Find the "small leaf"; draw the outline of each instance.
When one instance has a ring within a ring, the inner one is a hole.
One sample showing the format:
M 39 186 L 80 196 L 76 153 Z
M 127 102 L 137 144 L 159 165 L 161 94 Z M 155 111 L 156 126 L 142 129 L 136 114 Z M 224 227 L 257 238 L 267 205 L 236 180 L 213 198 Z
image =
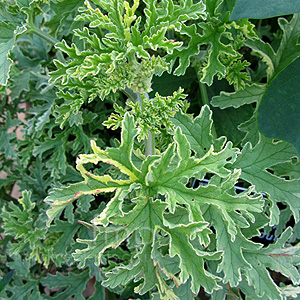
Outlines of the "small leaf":
M 213 97 L 212 100 L 211 104 L 216 107 L 218 107 L 222 109 L 230 107 L 238 108 L 243 105 L 248 104 L 255 103 L 255 102 L 259 103 L 262 96 L 266 88 L 264 85 L 253 84 L 251 85 L 246 85 L 245 89 L 230 93 L 226 92 L 220 92 L 222 93 L 218 96 Z
M 1 293 L 4 289 L 7 284 L 8 286 L 8 284 L 13 276 L 14 272 L 14 270 L 12 270 L 8 272 L 0 281 L 0 296 L 1 294 Z

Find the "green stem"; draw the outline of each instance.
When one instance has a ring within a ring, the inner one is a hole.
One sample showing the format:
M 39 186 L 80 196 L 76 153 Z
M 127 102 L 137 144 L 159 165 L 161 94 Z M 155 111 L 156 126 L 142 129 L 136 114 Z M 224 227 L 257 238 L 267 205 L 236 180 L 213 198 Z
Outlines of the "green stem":
M 145 141 L 145 157 L 156 154 L 155 153 L 155 135 L 151 132 L 148 129 L 147 134 L 148 132 L 148 137 Z M 147 100 L 148 101 L 152 101 L 149 99 L 149 95 L 146 93 L 144 94 Z M 140 95 L 139 96 L 140 98 Z M 143 107 L 142 108 L 143 110 Z
M 55 44 L 59 42 L 60 41 L 45 32 L 34 26 L 30 25 L 29 29 L 24 33 L 33 33 L 37 35 L 48 42 L 54 45 Z
M 203 104 L 207 104 L 210 108 L 210 103 L 207 92 L 206 88 L 206 84 L 202 83 L 199 79 L 199 84 L 201 96 Z M 211 130 L 212 132 L 212 134 L 216 140 L 217 136 L 217 133 L 215 127 L 213 122 Z
M 131 89 L 127 87 L 123 90 L 122 91 L 123 93 L 134 102 L 136 102 L 138 97 L 136 93 L 131 90 Z
M 145 157 L 156 154 L 155 153 L 155 135 L 149 131 L 147 131 L 148 133 L 148 137 L 145 141 Z M 143 102 L 141 98 L 141 95 L 138 93 L 133 92 L 130 88 L 126 87 L 123 91 L 130 99 L 136 103 L 137 102 L 139 102 L 141 108 L 143 111 Z M 150 102 L 149 96 L 146 92 L 144 95 L 148 102 L 149 100 Z
M 199 82 L 200 89 L 201 95 L 202 100 L 204 104 L 210 105 L 207 92 L 206 87 L 207 86 L 203 83 Z
M 154 155 L 155 151 L 155 135 L 149 131 L 148 132 L 148 137 L 145 141 L 145 155 L 146 157 L 152 155 Z

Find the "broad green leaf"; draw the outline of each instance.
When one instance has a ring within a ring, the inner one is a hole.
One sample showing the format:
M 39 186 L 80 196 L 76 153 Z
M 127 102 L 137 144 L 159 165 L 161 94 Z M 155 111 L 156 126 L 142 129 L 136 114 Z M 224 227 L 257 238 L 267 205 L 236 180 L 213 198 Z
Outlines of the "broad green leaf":
M 160 76 L 154 76 L 153 78 L 153 82 L 152 86 L 153 90 L 149 95 L 151 99 L 155 96 L 155 92 L 157 92 L 162 96 L 168 96 L 179 90 L 180 87 L 184 89 L 188 88 L 190 86 L 191 82 L 195 80 L 196 76 L 196 73 L 194 68 L 190 67 L 191 68 L 188 68 L 183 76 L 176 76 L 172 74 L 167 73 L 167 72 L 164 73 Z
M 252 148 L 250 143 L 246 144 L 243 149 L 241 155 L 239 155 L 236 161 L 232 166 L 234 168 L 242 168 L 241 178 L 256 186 L 255 187 L 258 192 L 264 192 L 268 194 L 272 204 L 271 209 L 271 224 L 275 224 L 278 223 L 279 211 L 276 204 L 278 202 L 288 204 L 297 222 L 300 218 L 299 213 L 300 203 L 299 184 L 299 180 L 285 180 L 274 175 L 266 170 L 279 163 L 290 161 L 292 157 L 294 157 L 296 153 L 293 146 L 285 142 L 274 142 L 270 139 L 262 138 L 256 146 Z
M 300 127 L 300 101 L 299 96 L 300 90 L 299 83 L 300 77 L 299 73 L 300 63 L 300 58 L 299 58 L 277 75 L 270 84 L 264 94 L 258 109 L 257 116 L 258 126 L 261 133 L 268 137 L 287 141 L 293 144 L 297 150 L 299 157 L 300 153 L 300 139 L 299 135 Z
M 298 0 L 287 0 L 283 1 L 279 0 L 275 0 L 270 2 L 262 2 L 259 0 L 254 0 L 250 1 L 244 0 L 237 0 L 236 4 L 232 13 L 230 16 L 230 20 L 234 20 L 246 18 L 257 19 L 264 19 L 279 16 L 292 14 L 300 12 L 300 6 Z
M 239 146 L 245 135 L 246 134 L 239 130 L 239 125 L 243 123 L 249 119 L 253 114 L 253 107 L 250 105 L 245 105 L 236 109 L 229 107 L 225 109 L 221 109 L 215 108 L 213 110 L 214 122 L 214 126 L 218 136 L 226 136 L 229 141 L 232 141 L 234 146 Z

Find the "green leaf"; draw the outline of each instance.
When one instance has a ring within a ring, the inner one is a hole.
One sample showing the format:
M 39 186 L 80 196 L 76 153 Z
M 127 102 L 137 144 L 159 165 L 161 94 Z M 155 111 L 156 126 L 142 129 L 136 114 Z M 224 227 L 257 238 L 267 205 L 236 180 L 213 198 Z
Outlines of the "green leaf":
M 60 232 L 62 233 L 60 237 L 58 238 L 53 246 L 55 252 L 60 254 L 64 254 L 68 251 L 70 246 L 71 246 L 75 243 L 74 236 L 81 226 L 78 222 L 73 224 L 71 224 L 68 222 L 57 220 L 55 223 L 55 225 L 50 227 L 49 232 L 53 233 L 54 232 Z
M 270 168 L 274 165 L 284 162 L 290 161 L 292 157 L 294 157 L 296 153 L 294 148 L 291 144 L 284 142 L 274 142 L 270 139 L 262 138 L 256 146 L 252 148 L 250 143 L 246 144 L 243 149 L 241 155 L 239 155 L 236 161 L 232 166 L 234 168 L 242 168 L 241 178 L 256 186 L 256 191 L 267 193 L 272 204 L 271 207 L 271 224 L 278 224 L 279 210 L 276 204 L 278 202 L 288 204 L 297 222 L 300 220 L 299 211 L 300 205 L 299 184 L 299 180 L 285 180 L 274 175 L 266 170 Z
M 225 109 L 213 108 L 214 124 L 218 136 L 226 136 L 228 140 L 232 141 L 235 146 L 239 145 L 243 139 L 246 133 L 241 132 L 238 126 L 243 123 L 250 118 L 253 114 L 253 109 L 251 105 L 245 105 L 236 109 L 229 107 Z
M 175 226 L 170 229 L 163 229 L 168 233 L 170 237 L 170 246 L 169 253 L 171 258 L 177 255 L 180 260 L 179 268 L 181 269 L 180 276 L 181 283 L 185 283 L 191 275 L 191 289 L 193 293 L 198 294 L 200 288 L 199 284 L 204 287 L 205 291 L 211 293 L 215 290 L 219 288 L 216 281 L 221 279 L 205 270 L 203 257 L 210 259 L 217 260 L 221 258 L 221 253 L 215 253 L 203 252 L 198 250 L 193 247 L 189 240 L 189 236 L 196 234 L 206 228 L 209 224 L 206 222 L 198 222 L 196 223 L 191 223 L 188 225 L 181 225 Z
M 13 276 L 15 270 L 12 270 L 8 272 L 0 281 L 0 296 L 1 294 L 1 293 L 4 289 L 6 285 L 8 285 Z
M 299 157 L 300 155 L 300 139 L 299 135 L 300 127 L 300 101 L 299 96 L 300 92 L 299 81 L 300 77 L 299 73 L 300 63 L 300 58 L 299 58 L 278 74 L 278 75 L 270 84 L 264 94 L 258 109 L 257 115 L 258 127 L 261 133 L 267 137 L 279 139 L 287 141 L 293 144 L 297 150 Z
M 81 182 L 73 184 L 63 188 L 54 189 L 44 201 L 51 205 L 51 209 L 47 210 L 47 214 L 48 218 L 47 225 L 49 227 L 51 223 L 56 217 L 60 215 L 63 210 L 75 200 L 81 196 L 86 195 L 90 195 L 99 193 L 104 192 L 110 192 L 115 190 L 120 185 L 116 185 L 106 184 L 104 180 L 104 182 L 98 181 L 96 182 L 92 180 L 88 185 L 86 182 Z M 95 189 L 95 183 L 98 184 Z
M 284 2 L 280 0 L 276 0 L 269 2 L 262 2 L 259 0 L 254 0 L 250 1 L 244 0 L 238 0 L 230 17 L 231 21 L 239 19 L 247 18 L 256 19 L 264 19 L 279 16 L 292 14 L 300 12 L 300 8 L 298 0 L 285 0 Z
M 54 13 L 50 20 L 45 23 L 46 27 L 50 28 L 52 34 L 56 36 L 62 34 L 68 35 L 69 31 L 70 31 L 73 24 L 74 15 L 76 15 L 78 8 L 84 5 L 84 1 L 83 0 L 77 1 L 79 0 L 56 0 L 54 1 L 50 1 L 50 8 Z M 71 19 L 72 21 L 69 20 Z
M 236 91 L 231 93 L 225 92 L 221 92 L 219 96 L 216 96 L 212 98 L 211 104 L 216 107 L 223 109 L 230 107 L 238 108 L 244 105 L 254 103 L 259 103 L 261 99 L 266 88 L 264 85 L 253 84 L 251 85 L 246 85 L 245 89 Z
M 247 240 L 239 229 L 233 243 L 227 230 L 227 226 L 226 222 L 222 218 L 220 212 L 217 211 L 210 208 L 210 217 L 214 227 L 216 231 L 217 243 L 217 250 L 224 252 L 221 264 L 218 265 L 217 273 L 223 271 L 225 276 L 224 275 L 223 282 L 228 283 L 233 287 L 237 286 L 242 279 L 242 271 L 245 271 L 251 269 L 251 264 L 245 259 L 244 254 L 245 249 L 258 249 L 262 247 L 258 244 L 254 244 L 252 241 Z
M 261 40 L 257 39 L 248 39 L 245 43 L 245 45 L 251 48 L 257 54 L 262 57 L 263 61 L 267 64 L 268 68 L 267 70 L 268 80 L 269 81 L 271 80 L 291 63 L 297 59 L 300 55 L 300 46 L 299 42 L 300 28 L 300 13 L 294 15 L 292 19 L 289 21 L 284 18 L 279 18 L 278 23 L 283 33 L 280 43 L 279 47 L 276 52 L 269 43 L 265 43 Z
M 3 127 L 1 125 L 0 130 L 0 151 L 4 153 L 7 159 L 8 158 L 15 159 L 17 156 L 16 148 L 15 144 L 16 138 L 16 134 L 14 133 L 15 129 L 15 127 L 20 125 L 21 121 L 17 119 L 12 119 L 12 117 L 10 111 L 7 111 L 7 112 L 5 116 L 6 118 L 5 123 Z
M 67 161 L 65 153 L 66 152 L 67 140 L 68 136 L 65 132 L 56 135 L 55 138 L 49 138 L 47 137 L 36 145 L 33 150 L 33 155 L 41 158 L 51 151 L 52 155 L 46 162 L 46 166 L 50 169 L 52 169 L 52 175 L 54 176 L 58 173 L 58 169 L 64 175 L 66 171 Z
M 102 283 L 96 282 L 95 286 L 95 290 L 92 297 L 89 298 L 89 300 L 105 300 L 105 291 L 104 287 L 100 284 Z
M 228 157 L 234 155 L 235 149 L 231 148 L 232 144 L 229 142 L 221 152 L 212 153 L 212 146 L 203 158 L 199 159 L 190 156 L 191 154 L 190 145 L 184 135 L 182 135 L 178 127 L 175 134 L 175 139 L 178 149 L 179 162 L 176 168 L 170 167 L 170 162 L 171 154 L 174 150 L 174 145 L 171 146 L 163 153 L 161 158 L 152 169 L 151 177 L 148 181 L 149 185 L 155 192 L 166 196 L 166 202 L 168 203 L 170 211 L 173 213 L 177 203 L 189 207 L 193 206 L 197 207 L 206 204 L 211 205 L 222 212 L 223 218 L 229 223 L 228 228 L 233 240 L 236 233 L 236 228 L 234 222 L 228 213 L 235 210 L 259 212 L 262 208 L 263 203 L 259 197 L 250 199 L 246 194 L 235 195 L 233 196 L 225 192 L 232 187 L 239 175 L 239 171 L 237 169 L 231 175 L 224 166 Z M 206 187 L 201 186 L 196 189 L 187 188 L 183 179 L 192 177 L 201 172 L 206 171 L 211 172 L 226 178 L 224 184 L 220 186 L 210 185 Z
M 39 282 L 37 281 L 28 281 L 27 283 L 20 285 L 15 285 L 6 289 L 11 292 L 12 292 L 13 295 L 9 298 L 12 300 L 22 300 L 29 299 L 33 297 L 37 300 L 41 300 L 43 299 L 41 293 L 40 295 L 39 286 Z
M 292 229 L 289 227 L 275 243 L 266 248 L 258 250 L 245 251 L 245 259 L 251 264 L 252 268 L 246 272 L 250 284 L 255 286 L 255 291 L 258 297 L 266 297 L 271 300 L 278 300 L 282 299 L 281 291 L 280 290 L 271 277 L 266 267 L 281 273 L 285 276 L 290 277 L 291 275 L 291 280 L 297 284 L 299 283 L 300 277 L 298 270 L 293 264 L 299 264 L 299 247 L 282 248 L 284 244 L 291 235 Z
M 2 211 L 1 216 L 4 222 L 3 228 L 5 229 L 5 233 L 9 235 L 14 235 L 16 239 L 21 238 L 19 237 L 25 236 L 32 231 L 33 227 L 33 219 L 32 212 L 35 206 L 35 203 L 31 202 L 31 193 L 27 191 L 23 191 L 22 195 L 23 197 L 19 199 L 20 204 L 22 205 L 22 209 L 17 205 L 12 202 L 7 206 L 4 207 Z
M 212 113 L 208 106 L 206 105 L 201 108 L 200 113 L 194 120 L 186 114 L 181 111 L 177 112 L 171 120 L 175 126 L 179 126 L 181 128 L 182 132 L 187 138 L 191 146 L 191 149 L 196 152 L 197 158 L 203 157 L 205 153 L 209 151 L 210 148 L 213 143 L 213 137 L 211 133 L 212 123 Z
M 9 53 L 13 47 L 15 41 L 14 32 L 16 28 L 15 25 L 11 24 L 7 24 L 6 22 L 0 21 L 0 33 L 1 31 L 0 38 L 0 85 L 6 85 L 7 83 L 8 75 L 10 67 L 12 63 L 12 61 L 8 56 Z
M 73 296 L 74 296 L 74 300 L 84 300 L 85 298 L 82 294 L 86 287 L 88 280 L 90 279 L 88 269 L 78 274 L 70 272 L 67 276 L 60 273 L 53 275 L 49 275 L 41 280 L 43 285 L 47 285 L 51 288 L 60 288 L 53 297 L 46 296 L 46 299 L 65 300 Z

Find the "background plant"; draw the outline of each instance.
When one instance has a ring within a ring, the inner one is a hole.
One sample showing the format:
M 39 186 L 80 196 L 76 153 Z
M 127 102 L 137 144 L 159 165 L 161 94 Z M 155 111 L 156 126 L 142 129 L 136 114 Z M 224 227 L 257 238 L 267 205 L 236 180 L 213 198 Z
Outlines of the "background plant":
M 1 1 L 1 83 L 6 86 L 1 87 L 1 165 L 7 176 L 1 183 L 3 237 L 1 241 L 2 279 L 0 289 L 3 298 L 20 299 L 86 299 L 110 299 L 117 293 L 120 299 L 131 297 L 146 299 L 190 299 L 208 296 L 212 299 L 289 299 L 298 293 L 299 275 L 298 271 L 299 253 L 297 230 L 299 219 L 299 176 L 297 152 L 291 144 L 262 136 L 257 129 L 256 113 L 266 91 L 275 77 L 298 58 L 299 14 L 264 21 L 230 20 L 235 1 L 210 0 L 194 3 L 190 1 L 93 1 Z M 257 238 L 263 229 L 267 234 L 275 224 L 277 241 L 264 248 Z M 23 192 L 19 201 L 9 196 L 16 181 Z M 104 128 L 102 123 L 109 128 L 121 128 L 121 136 Z M 241 194 L 235 191 L 236 184 L 246 188 Z M 22 140 L 17 140 L 15 131 L 22 129 Z M 20 120 L 19 113 L 25 113 L 24 121 Z M 276 280 L 274 271 L 283 274 Z M 198 184 L 209 179 L 208 186 Z

